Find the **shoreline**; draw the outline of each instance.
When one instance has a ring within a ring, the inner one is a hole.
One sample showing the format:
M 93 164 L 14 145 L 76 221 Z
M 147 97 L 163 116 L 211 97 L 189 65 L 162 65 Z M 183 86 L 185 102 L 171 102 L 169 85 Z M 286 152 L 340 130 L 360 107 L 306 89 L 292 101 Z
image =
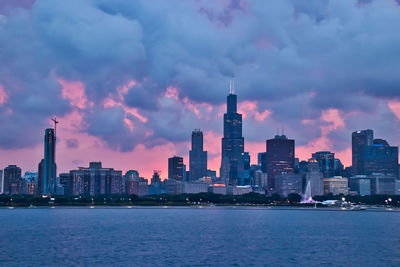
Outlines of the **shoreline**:
M 272 210 L 270 211 L 279 210 L 308 211 L 339 211 L 343 212 L 347 211 L 356 212 L 400 212 L 400 208 L 388 207 L 368 207 L 364 210 L 352 210 L 348 207 L 310 207 L 288 206 L 266 206 L 226 205 L 216 205 L 214 206 L 204 205 L 157 205 L 152 206 L 138 205 L 73 205 L 47 206 L 43 205 L 44 206 L 1 206 L 0 210 L 25 209 L 182 209 L 180 210 L 189 209 L 201 209 L 216 210 L 220 209 L 243 210 Z

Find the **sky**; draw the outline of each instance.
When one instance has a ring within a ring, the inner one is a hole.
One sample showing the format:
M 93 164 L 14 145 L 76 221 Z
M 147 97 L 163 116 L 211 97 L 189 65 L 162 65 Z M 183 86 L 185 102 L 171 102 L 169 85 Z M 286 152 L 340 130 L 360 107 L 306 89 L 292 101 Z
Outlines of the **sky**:
M 20 166 L 22 171 L 35 170 L 43 155 L 44 129 L 52 126 L 51 118 L 57 115 L 57 157 L 58 172 L 66 172 L 79 166 L 88 166 L 90 161 L 103 161 L 103 166 L 123 170 L 135 169 L 148 179 L 154 170 L 162 170 L 161 177 L 167 176 L 167 158 L 174 155 L 183 156 L 187 165 L 192 130 L 199 128 L 203 131 L 210 169 L 218 170 L 220 163 L 221 141 L 226 97 L 229 91 L 229 81 L 234 79 L 239 112 L 243 114 L 243 133 L 245 140 L 245 150 L 250 152 L 252 164 L 257 162 L 257 153 L 265 151 L 265 140 L 272 138 L 278 130 L 296 141 L 296 156 L 307 161 L 315 151 L 330 150 L 347 166 L 351 165 L 351 132 L 362 129 L 373 129 L 377 138 L 387 139 L 391 145 L 400 145 L 400 33 L 400 0 L 278 0 L 274 1 L 254 0 L 139 0 L 135 1 L 115 0 L 0 0 L 0 169 L 12 163 Z

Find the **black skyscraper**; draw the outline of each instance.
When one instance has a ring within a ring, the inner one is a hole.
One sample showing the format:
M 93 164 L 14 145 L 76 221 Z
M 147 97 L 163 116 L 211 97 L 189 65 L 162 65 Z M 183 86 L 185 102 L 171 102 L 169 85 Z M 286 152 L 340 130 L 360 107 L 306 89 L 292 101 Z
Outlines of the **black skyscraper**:
M 189 160 L 190 176 L 190 180 L 197 180 L 206 176 L 207 176 L 207 151 L 203 151 L 203 133 L 199 129 L 195 129 L 192 133 L 192 148 L 190 152 L 189 150 Z
M 168 159 L 168 177 L 169 179 L 173 179 L 181 181 L 183 181 L 183 158 L 181 157 L 175 156 L 173 157 Z
M 222 139 L 222 145 L 221 174 L 221 178 L 227 181 L 231 184 L 236 184 L 243 179 L 243 160 L 242 155 L 244 152 L 244 139 L 242 136 L 242 115 L 237 113 L 237 95 L 234 94 L 232 89 L 230 93 L 227 97 L 227 113 L 224 114 L 224 136 Z M 222 173 L 227 173 L 223 169 L 224 158 L 228 159 L 224 162 L 229 162 L 229 173 L 228 177 L 222 177 Z
M 267 140 L 266 143 L 267 172 L 268 176 L 268 187 L 270 190 L 274 188 L 275 184 L 275 176 L 280 174 L 283 172 L 289 173 L 294 172 L 294 165 L 295 157 L 294 159 L 295 151 L 295 141 L 287 138 L 285 135 L 276 135 L 274 139 Z

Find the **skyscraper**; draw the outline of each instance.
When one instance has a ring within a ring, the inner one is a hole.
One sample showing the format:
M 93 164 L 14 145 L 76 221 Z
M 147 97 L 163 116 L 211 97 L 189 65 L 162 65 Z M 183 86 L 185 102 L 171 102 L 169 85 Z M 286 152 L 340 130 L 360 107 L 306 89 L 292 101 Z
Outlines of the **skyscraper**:
M 192 148 L 189 152 L 189 161 L 190 175 L 189 179 L 193 181 L 193 180 L 197 180 L 206 176 L 207 176 L 207 151 L 203 151 L 203 134 L 201 130 L 199 129 L 195 129 L 192 133 Z
M 312 156 L 318 163 L 320 170 L 323 174 L 324 178 L 333 177 L 335 174 L 335 158 L 334 153 L 332 153 L 328 151 L 321 151 L 319 152 L 313 153 Z
M 258 164 L 261 168 L 261 170 L 264 174 L 265 173 L 267 172 L 266 163 L 266 152 L 260 152 L 262 153 L 258 153 Z
M 352 134 L 352 158 L 353 162 L 352 171 L 352 175 L 368 175 L 372 173 L 381 173 L 387 175 L 391 175 L 397 178 L 399 174 L 398 161 L 398 147 L 390 146 L 386 140 L 380 139 L 373 139 L 373 130 L 366 130 L 364 131 L 357 131 Z
M 231 184 L 238 184 L 243 177 L 243 159 L 242 155 L 244 152 L 244 139 L 242 136 L 242 115 L 237 113 L 237 96 L 238 95 L 234 94 L 232 87 L 230 93 L 227 97 L 227 113 L 224 114 L 224 135 L 222 139 L 222 148 L 221 169 L 220 173 L 223 173 L 224 158 L 226 157 L 229 163 L 229 173 L 228 182 Z
M 4 169 L 4 188 L 3 193 L 6 194 L 22 194 L 22 184 L 21 169 L 15 165 L 10 165 Z
M 373 144 L 373 131 L 369 129 L 368 130 L 358 131 L 352 133 L 352 175 L 363 174 L 365 174 L 364 167 L 364 154 L 367 146 L 372 146 Z
M 43 177 L 43 194 L 46 195 L 53 193 L 55 193 L 56 181 L 56 174 L 55 151 L 55 145 L 56 139 L 54 129 L 50 128 L 45 130 L 44 145 L 44 154 Z
M 295 144 L 295 140 L 289 139 L 284 135 L 276 135 L 274 139 L 266 140 L 267 165 L 268 183 L 269 190 L 274 189 L 275 183 L 275 176 L 281 174 L 282 172 L 289 173 L 294 172 L 294 166 Z
M 38 165 L 38 179 L 37 194 L 39 195 L 43 195 L 43 187 L 44 189 L 43 183 L 44 167 L 44 159 L 42 159 Z
M 181 181 L 183 181 L 183 158 L 181 157 L 175 156 L 168 159 L 168 177 L 169 179 L 173 179 Z
M 311 192 L 311 196 L 319 195 L 323 195 L 324 190 L 323 177 L 324 179 L 323 174 L 321 171 L 319 163 L 316 158 L 310 158 L 308 162 L 308 166 L 306 174 L 306 187 L 309 184 Z
M 0 170 L 0 194 L 3 194 L 3 170 Z

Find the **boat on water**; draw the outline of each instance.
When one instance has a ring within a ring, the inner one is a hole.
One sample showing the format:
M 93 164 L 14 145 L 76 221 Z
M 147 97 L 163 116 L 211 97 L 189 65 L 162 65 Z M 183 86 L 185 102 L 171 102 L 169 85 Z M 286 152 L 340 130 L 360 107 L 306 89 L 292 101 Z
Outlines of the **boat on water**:
M 366 207 L 358 205 L 354 205 L 356 206 L 352 206 L 350 210 L 353 211 L 361 211 L 366 210 Z

